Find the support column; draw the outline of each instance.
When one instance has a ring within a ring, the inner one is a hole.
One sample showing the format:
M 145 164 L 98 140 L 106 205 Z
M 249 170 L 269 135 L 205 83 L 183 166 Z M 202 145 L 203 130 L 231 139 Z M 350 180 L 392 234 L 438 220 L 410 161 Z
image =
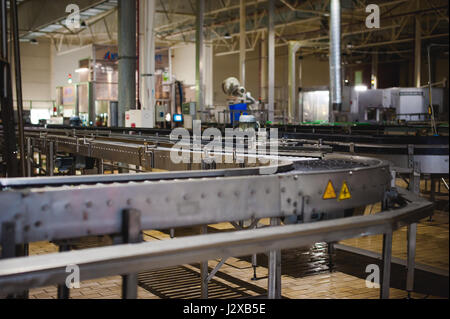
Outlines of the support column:
M 342 85 L 341 62 L 341 15 L 340 0 L 331 0 L 330 12 L 330 51 L 329 55 L 330 65 L 330 107 L 329 118 L 330 122 L 334 122 L 334 111 L 341 111 L 342 107 Z
M 415 53 L 414 62 L 415 60 L 414 69 L 414 83 L 415 87 L 420 88 L 421 84 L 421 31 L 420 20 L 418 16 L 416 16 L 415 21 Z
M 267 33 L 263 32 L 260 43 L 260 91 L 259 96 L 264 102 L 267 98 L 267 68 L 268 64 L 267 59 L 267 52 L 268 54 L 267 47 Z
M 240 83 L 244 88 L 246 85 L 246 75 L 245 71 L 246 67 L 246 7 L 245 0 L 240 0 L 240 52 L 239 56 L 240 64 L 239 63 L 240 69 Z
M 10 3 L 10 9 L 12 24 L 12 28 L 14 51 L 14 56 L 15 76 L 17 109 L 18 117 L 19 144 L 20 158 L 20 162 L 21 176 L 27 176 L 26 169 L 25 141 L 24 128 L 23 110 L 22 89 L 21 67 L 20 50 L 19 35 L 18 24 L 17 1 L 13 0 Z
M 16 132 L 15 134 L 13 107 L 13 99 L 12 94 L 10 65 L 7 63 L 9 59 L 8 48 L 8 25 L 6 0 L 0 0 L 0 21 L 1 25 L 0 32 L 0 56 L 2 60 L 6 62 L 3 66 L 2 75 L 3 75 L 0 79 L 0 88 L 1 92 L 0 96 L 1 102 L 1 109 L 0 114 L 2 119 L 4 139 L 3 146 L 3 159 L 6 163 L 6 167 L 7 177 L 19 177 L 19 163 L 17 159 Z
M 204 22 L 205 0 L 197 0 L 197 7 L 196 30 L 196 94 L 197 110 L 202 111 L 204 108 L 204 71 L 204 32 L 203 30 Z
M 269 14 L 268 21 L 268 115 L 269 121 L 274 121 L 274 98 L 275 92 L 274 88 L 275 84 L 275 40 L 274 15 L 275 5 L 275 0 L 268 0 L 268 10 Z
M 150 127 L 154 127 L 155 123 L 155 39 L 154 32 L 155 10 L 155 0 L 141 0 L 140 3 L 141 6 L 140 11 L 141 15 L 140 20 L 142 24 L 141 31 L 142 29 L 144 34 L 140 35 L 141 41 L 140 52 L 139 54 L 141 58 L 139 59 L 140 67 L 141 80 L 140 99 L 143 110 L 149 110 L 151 117 L 151 123 Z
M 303 68 L 303 58 L 301 55 L 299 58 L 299 82 L 297 87 L 301 89 L 303 86 L 303 80 L 302 76 Z M 303 121 L 303 105 L 299 103 L 297 110 L 298 110 L 298 120 L 301 124 Z M 299 97 L 298 93 L 301 91 L 297 91 L 296 96 L 296 101 L 299 102 Z
M 289 60 L 288 73 L 289 92 L 288 111 L 288 119 L 289 123 L 292 123 L 296 116 L 297 97 L 296 74 L 296 54 L 300 47 L 300 42 L 296 41 L 289 41 L 289 52 L 288 56 Z
M 119 106 L 118 123 L 121 127 L 125 126 L 125 112 L 131 109 L 135 109 L 136 103 L 136 28 L 136 1 L 119 0 L 118 6 L 119 52 Z

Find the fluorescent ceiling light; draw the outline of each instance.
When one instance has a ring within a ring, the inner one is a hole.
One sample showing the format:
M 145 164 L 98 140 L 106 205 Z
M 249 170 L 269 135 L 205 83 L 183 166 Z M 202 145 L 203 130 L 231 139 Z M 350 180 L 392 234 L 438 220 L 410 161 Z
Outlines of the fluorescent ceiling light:
M 78 73 L 88 72 L 90 70 L 87 68 L 78 68 L 80 69 L 76 69 L 75 72 Z
M 358 85 L 354 87 L 355 91 L 360 92 L 365 91 L 367 90 L 367 86 L 365 85 Z

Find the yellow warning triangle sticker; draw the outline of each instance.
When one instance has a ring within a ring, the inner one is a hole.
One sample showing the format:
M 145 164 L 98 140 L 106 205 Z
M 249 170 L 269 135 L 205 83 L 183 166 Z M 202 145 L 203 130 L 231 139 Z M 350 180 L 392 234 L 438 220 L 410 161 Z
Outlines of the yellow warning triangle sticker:
M 351 199 L 351 194 L 348 186 L 346 182 L 347 181 L 344 181 L 342 186 L 338 200 L 340 201 L 343 200 Z
M 327 185 L 325 191 L 323 195 L 323 199 L 333 199 L 337 197 L 335 190 L 331 181 L 332 180 L 330 180 Z

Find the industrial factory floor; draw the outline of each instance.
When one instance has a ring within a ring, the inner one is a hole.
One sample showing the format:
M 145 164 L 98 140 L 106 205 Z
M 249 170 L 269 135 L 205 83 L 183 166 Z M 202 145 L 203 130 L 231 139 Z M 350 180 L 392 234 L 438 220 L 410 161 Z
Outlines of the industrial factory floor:
M 326 244 L 320 243 L 312 247 L 282 251 L 282 297 L 298 299 L 323 298 L 352 299 L 379 298 L 379 288 L 366 288 L 365 281 L 367 264 L 381 264 L 376 253 L 381 252 L 382 236 L 370 236 L 339 242 L 332 256 L 331 263 Z M 410 297 L 415 298 L 448 298 L 449 284 L 449 234 L 448 193 L 436 197 L 436 209 L 432 221 L 425 219 L 419 223 L 417 233 L 415 292 Z M 258 255 L 257 280 L 252 280 L 253 270 L 250 257 L 236 258 L 229 258 L 209 284 L 209 298 L 254 298 L 265 294 L 267 286 L 267 259 L 265 255 Z M 199 264 L 192 264 L 163 269 L 140 274 L 138 297 L 148 299 L 171 298 L 200 298 Z M 406 227 L 393 233 L 393 259 L 390 298 L 407 298 L 407 293 L 404 289 L 406 275 L 405 268 L 399 264 L 406 259 Z M 121 276 L 116 276 L 82 282 L 81 289 L 71 289 L 71 298 L 113 299 L 121 297 Z M 56 286 L 30 290 L 30 298 L 36 299 L 45 298 L 56 298 Z M 47 242 L 30 244 L 30 254 L 43 254 L 57 251 L 57 246 Z M 169 238 L 168 232 L 146 231 L 143 238 L 149 241 Z M 208 232 L 232 230 L 232 226 L 227 223 L 208 226 Z M 197 228 L 176 229 L 176 237 L 199 233 Z M 365 214 L 374 213 L 379 210 L 377 206 L 367 208 Z M 211 260 L 208 265 L 212 269 L 218 264 L 219 260 Z M 268 224 L 264 219 L 260 224 Z

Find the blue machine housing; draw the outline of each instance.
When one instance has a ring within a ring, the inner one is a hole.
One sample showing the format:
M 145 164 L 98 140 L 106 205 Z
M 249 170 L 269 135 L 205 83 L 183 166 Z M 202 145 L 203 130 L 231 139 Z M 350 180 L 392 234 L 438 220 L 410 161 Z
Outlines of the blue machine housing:
M 230 113 L 230 117 L 231 123 L 233 126 L 234 122 L 239 122 L 240 115 L 248 115 L 247 111 L 248 105 L 245 103 L 241 103 L 239 104 L 231 104 L 229 105 Z

